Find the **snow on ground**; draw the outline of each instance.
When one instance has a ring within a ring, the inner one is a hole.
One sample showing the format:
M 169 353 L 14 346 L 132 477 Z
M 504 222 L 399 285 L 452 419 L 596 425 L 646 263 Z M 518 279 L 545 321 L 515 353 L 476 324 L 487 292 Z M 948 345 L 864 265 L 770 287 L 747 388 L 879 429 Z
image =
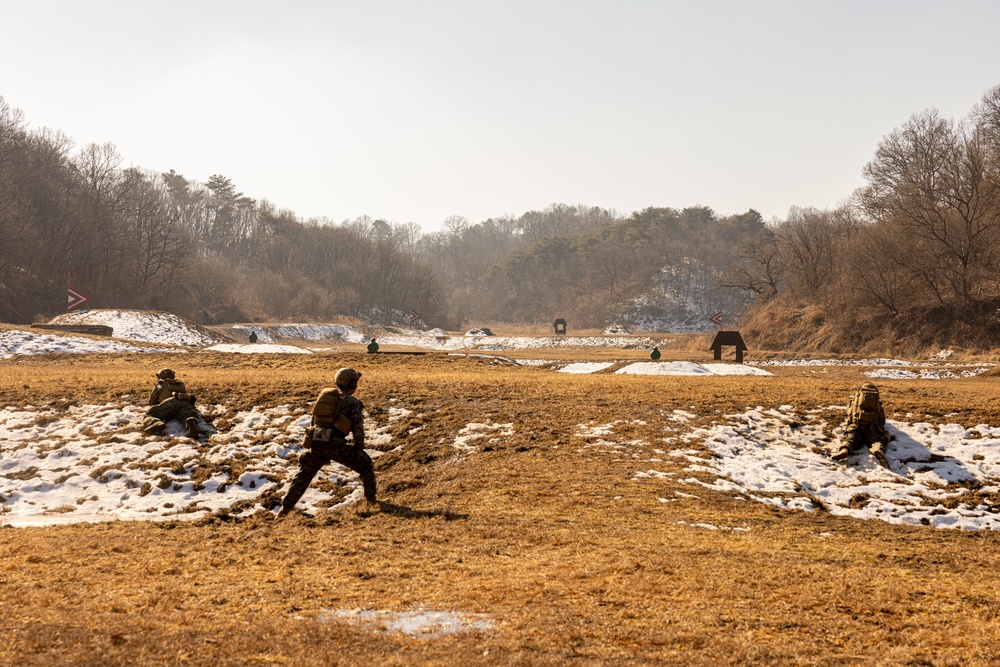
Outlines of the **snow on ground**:
M 151 311 L 105 309 L 100 310 L 78 311 L 61 315 L 52 320 L 52 324 L 72 324 L 105 325 L 112 327 L 114 338 L 193 347 L 199 347 L 223 341 L 222 338 L 201 327 L 170 313 Z
M 775 410 L 752 409 L 707 427 L 694 427 L 695 415 L 678 410 L 663 419 L 663 444 L 615 439 L 615 429 L 627 423 L 582 426 L 578 434 L 588 445 L 640 452 L 651 465 L 636 478 L 669 478 L 692 487 L 703 486 L 785 508 L 811 511 L 821 506 L 835 514 L 900 523 L 971 529 L 1000 529 L 1000 426 L 890 422 L 889 469 L 882 468 L 865 452 L 850 457 L 844 466 L 828 459 L 837 430 L 816 417 L 823 409 L 797 414 L 790 405 Z M 27 525 L 118 519 L 194 518 L 214 511 L 255 512 L 260 494 L 283 491 L 295 468 L 287 458 L 297 452 L 308 418 L 307 407 L 256 409 L 218 419 L 203 443 L 191 441 L 176 423 L 162 436 L 147 436 L 137 429 L 146 409 L 125 403 L 77 406 L 64 413 L 28 405 L 0 407 L 0 523 Z M 953 364 L 944 352 L 928 363 L 890 359 L 765 361 L 740 364 L 677 362 L 635 362 L 615 371 L 622 374 L 770 375 L 763 366 L 870 366 L 867 376 L 889 379 L 960 378 L 979 374 L 994 364 Z M 549 337 L 449 336 L 440 330 L 378 337 L 381 344 L 476 350 L 576 347 L 651 347 L 651 341 L 630 337 Z M 94 311 L 58 317 L 57 321 L 112 325 L 118 338 L 200 347 L 219 342 L 174 316 L 140 311 Z M 173 351 L 177 348 L 146 348 L 111 340 L 0 330 L 0 360 L 29 354 Z M 272 339 L 325 340 L 332 336 L 362 345 L 369 337 L 340 325 L 287 325 L 257 331 L 260 343 L 215 345 L 210 348 L 229 352 L 308 353 L 304 348 L 276 344 Z M 298 505 L 308 512 L 352 503 L 361 498 L 360 480 L 351 470 L 330 464 Z M 512 424 L 469 424 L 455 434 L 454 447 L 467 453 L 512 435 Z M 390 407 L 386 422 L 370 424 L 371 455 L 392 446 L 389 426 L 408 411 Z M 567 373 L 591 373 L 609 369 L 614 362 L 575 362 L 558 369 Z M 658 461 L 681 461 L 690 477 L 656 469 Z M 214 413 L 225 414 L 225 406 L 215 406 Z
M 878 379 L 952 379 L 960 377 L 973 377 L 987 371 L 990 367 L 981 365 L 976 367 L 957 371 L 949 369 L 932 369 L 924 368 L 915 370 L 901 369 L 880 369 L 863 373 L 868 377 Z
M 748 365 L 763 366 L 877 366 L 881 367 L 908 366 L 915 366 L 918 362 L 887 358 L 853 359 L 834 359 L 808 359 L 747 361 Z
M 163 312 L 107 309 L 69 313 L 55 318 L 53 324 L 100 324 L 112 326 L 114 338 L 209 349 L 227 353 L 300 354 L 310 352 L 298 346 L 279 344 L 284 340 L 323 341 L 366 345 L 371 337 L 351 325 L 321 324 L 233 325 L 231 331 L 237 339 L 249 338 L 250 332 L 257 333 L 257 344 L 233 344 L 205 329 L 172 314 Z M 679 362 L 639 362 L 614 372 L 622 374 L 665 375 L 728 375 L 741 374 L 770 375 L 762 366 L 870 366 L 876 369 L 864 372 L 868 377 L 880 379 L 928 379 L 970 377 L 984 372 L 995 364 L 964 364 L 944 363 L 954 352 L 943 350 L 926 363 L 886 358 L 860 359 L 768 360 L 734 364 Z M 441 351 L 492 351 L 583 348 L 646 349 L 667 344 L 672 340 L 637 336 L 519 336 L 451 335 L 439 328 L 430 331 L 410 330 L 376 336 L 380 345 L 425 348 Z M 36 335 L 38 343 L 5 343 L 0 336 L 0 359 L 21 354 L 38 354 L 48 352 L 131 351 L 142 350 L 100 344 L 80 338 Z M 593 373 L 607 369 L 611 363 L 576 362 L 557 369 L 566 373 Z M 518 361 L 521 365 L 542 365 L 549 361 Z
M 888 422 L 887 427 L 892 438 L 887 453 L 890 469 L 882 468 L 866 450 L 850 456 L 843 465 L 828 458 L 834 443 L 825 433 L 839 434 L 841 429 L 796 412 L 790 405 L 776 410 L 752 409 L 707 428 L 697 428 L 664 439 L 679 448 L 664 454 L 684 462 L 691 476 L 676 481 L 737 494 L 752 500 L 785 508 L 812 511 L 822 506 L 833 514 L 905 524 L 951 528 L 1000 530 L 1000 427 L 980 425 L 969 428 L 956 424 Z M 673 473 L 650 469 L 635 476 L 639 478 L 675 477 Z
M 820 415 L 844 411 L 843 406 L 797 411 L 790 405 L 774 409 L 753 408 L 706 426 L 696 426 L 696 414 L 678 409 L 664 416 L 658 427 L 664 436 L 656 443 L 615 434 L 651 426 L 642 419 L 580 425 L 575 435 L 588 447 L 610 448 L 644 462 L 634 480 L 669 479 L 691 488 L 691 495 L 676 490 L 663 504 L 694 495 L 703 487 L 787 509 L 813 511 L 822 507 L 834 514 L 898 523 L 948 528 L 1000 530 L 1000 426 L 889 422 L 888 470 L 878 465 L 867 451 L 854 454 L 843 465 L 828 458 L 841 428 L 827 423 Z M 138 430 L 146 407 L 123 403 L 75 406 L 63 411 L 29 405 L 0 408 L 0 523 L 19 526 L 111 520 L 155 520 L 199 517 L 212 512 L 248 514 L 261 509 L 261 494 L 280 499 L 297 467 L 288 460 L 301 451 L 300 442 L 309 419 L 308 406 L 256 408 L 217 418 L 201 442 L 186 437 L 180 424 L 171 423 L 163 436 L 149 436 Z M 298 506 L 308 513 L 358 502 L 363 494 L 357 474 L 332 463 L 321 472 Z M 453 446 L 465 455 L 486 449 L 515 434 L 513 424 L 469 423 L 455 433 Z M 391 405 L 378 420 L 369 417 L 369 453 L 375 457 L 393 446 L 392 425 L 411 412 Z M 208 414 L 226 415 L 224 405 L 207 407 Z M 682 472 L 662 466 L 667 460 L 681 464 Z
M 592 347 L 626 349 L 650 349 L 655 345 L 662 345 L 664 342 L 642 337 L 614 336 L 575 337 L 571 336 L 496 336 L 436 335 L 423 332 L 405 332 L 407 333 L 381 335 L 376 338 L 380 345 L 421 347 L 445 351 L 469 349 L 485 351 L 497 351 L 546 348 L 563 349 Z
M 170 422 L 164 436 L 149 436 L 138 430 L 145 413 L 145 405 L 80 405 L 63 412 L 32 406 L 0 408 L 0 523 L 18 526 L 110 520 L 148 520 L 174 518 L 196 518 L 208 512 L 252 513 L 261 507 L 254 501 L 265 491 L 283 491 L 298 467 L 288 462 L 288 455 L 301 452 L 300 444 L 310 417 L 305 406 L 295 411 L 287 406 L 246 411 L 215 420 L 215 427 L 204 423 L 205 441 L 191 441 L 178 422 Z M 311 513 L 322 507 L 336 507 L 359 501 L 363 494 L 357 473 L 332 463 L 325 467 L 297 507 Z M 368 420 L 370 446 L 391 447 L 390 425 L 410 412 L 404 409 L 390 407 L 387 421 Z M 224 413 L 224 406 L 213 406 L 208 413 Z M 382 452 L 371 450 L 373 458 Z
M 488 614 L 461 612 L 433 611 L 421 609 L 410 611 L 345 609 L 323 611 L 318 618 L 319 622 L 332 621 L 346 621 L 361 625 L 370 626 L 383 633 L 398 633 L 426 638 L 436 638 L 465 631 L 485 631 L 493 628 L 493 620 Z
M 206 348 L 204 350 L 230 353 L 251 354 L 312 354 L 311 350 L 306 349 L 291 345 L 260 343 L 254 344 L 217 344 Z
M 380 345 L 427 348 L 442 351 L 468 350 L 491 351 L 545 348 L 582 348 L 593 347 L 627 349 L 650 349 L 655 345 L 666 345 L 670 340 L 631 336 L 503 336 L 451 334 L 439 329 L 429 331 L 411 330 L 382 334 L 376 337 Z M 99 309 L 64 314 L 53 319 L 52 324 L 86 324 L 112 326 L 114 338 L 193 347 L 201 347 L 230 342 L 208 330 L 173 314 L 153 311 Z M 291 323 L 260 325 L 247 324 L 233 325 L 230 329 L 234 338 L 248 341 L 251 331 L 257 334 L 258 343 L 270 344 L 290 340 L 299 340 L 366 345 L 372 337 L 351 325 Z
M 647 337 L 621 336 L 507 336 L 476 334 L 450 334 L 439 328 L 428 331 L 416 330 L 404 330 L 375 336 L 378 343 L 384 346 L 417 347 L 443 351 L 468 350 L 497 351 L 523 349 L 552 348 L 556 349 L 597 347 L 624 349 L 651 349 L 655 345 L 663 345 L 672 341 Z M 323 324 L 286 324 L 280 325 L 234 325 L 232 329 L 236 338 L 248 338 L 251 331 L 258 333 L 258 342 L 278 342 L 282 340 L 300 340 L 342 342 L 366 345 L 372 337 L 349 325 Z
M 502 437 L 508 437 L 514 434 L 514 423 L 501 424 L 493 422 L 486 423 L 471 423 L 462 428 L 457 435 L 452 445 L 455 448 L 466 453 L 476 451 L 482 447 L 498 443 Z
M 558 369 L 559 372 L 575 374 L 588 374 L 597 372 L 608 368 L 614 365 L 614 362 L 577 362 L 568 364 Z
M 711 376 L 718 375 L 747 375 L 772 376 L 770 372 L 758 368 L 737 364 L 727 364 L 719 363 L 701 364 L 693 362 L 636 362 L 613 371 L 617 374 L 634 375 Z M 614 366 L 616 362 L 573 362 L 558 368 L 559 372 L 575 374 L 587 374 L 599 372 Z
M 37 334 L 32 332 L 16 330 L 0 330 L 0 359 L 9 359 L 17 356 L 62 353 L 72 353 L 81 354 L 85 353 L 178 352 L 182 351 L 175 348 L 141 347 L 113 340 L 67 336 L 55 334 Z
M 889 379 L 935 379 L 965 377 L 971 377 L 981 374 L 996 365 L 992 363 L 941 363 L 953 355 L 952 351 L 943 351 L 931 357 L 932 361 L 928 362 L 911 361 L 887 358 L 857 359 L 764 360 L 758 361 L 748 361 L 746 365 L 757 366 L 847 366 L 878 367 L 877 370 L 863 372 L 867 377 Z
M 618 374 L 650 375 L 750 375 L 771 376 L 771 373 L 755 367 L 738 364 L 728 364 L 718 363 L 700 364 L 692 362 L 636 362 L 614 372 Z
M 362 344 L 367 344 L 371 338 L 345 325 L 329 324 L 303 324 L 290 323 L 278 325 L 233 325 L 232 330 L 237 337 L 249 338 L 251 331 L 257 333 L 259 343 L 273 343 L 282 340 L 339 341 Z

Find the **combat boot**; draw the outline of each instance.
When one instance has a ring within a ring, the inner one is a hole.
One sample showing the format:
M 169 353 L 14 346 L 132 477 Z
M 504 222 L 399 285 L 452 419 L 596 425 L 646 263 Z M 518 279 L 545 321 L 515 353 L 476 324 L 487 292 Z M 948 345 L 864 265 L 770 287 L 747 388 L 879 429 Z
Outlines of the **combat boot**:
M 185 424 L 189 437 L 193 439 L 198 439 L 199 435 L 198 424 L 196 417 L 190 417 L 186 419 Z
M 151 417 L 147 417 L 143 424 L 142 428 L 143 432 L 149 435 L 158 435 L 162 433 L 166 425 L 163 421 Z
M 871 454 L 876 460 L 879 464 L 887 469 L 891 469 L 890 465 L 885 453 L 882 449 L 872 449 Z
M 838 462 L 843 461 L 847 459 L 849 455 L 849 448 L 846 446 L 841 446 L 831 457 L 831 459 Z

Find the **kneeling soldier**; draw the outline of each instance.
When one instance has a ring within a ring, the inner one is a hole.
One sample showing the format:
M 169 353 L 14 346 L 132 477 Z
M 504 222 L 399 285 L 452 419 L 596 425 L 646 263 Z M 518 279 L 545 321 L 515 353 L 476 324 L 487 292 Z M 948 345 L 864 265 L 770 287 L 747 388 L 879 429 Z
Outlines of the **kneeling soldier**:
M 303 446 L 310 449 L 299 458 L 300 468 L 282 502 L 278 517 L 288 515 L 307 489 L 311 481 L 323 466 L 332 461 L 339 463 L 359 473 L 363 485 L 365 498 L 370 503 L 376 503 L 376 482 L 372 460 L 364 450 L 365 435 L 363 417 L 363 404 L 354 396 L 361 373 L 351 368 L 341 368 L 335 375 L 335 388 L 325 388 L 320 394 L 313 409 L 312 424 L 308 428 Z M 353 443 L 348 443 L 346 438 L 349 434 L 353 436 Z

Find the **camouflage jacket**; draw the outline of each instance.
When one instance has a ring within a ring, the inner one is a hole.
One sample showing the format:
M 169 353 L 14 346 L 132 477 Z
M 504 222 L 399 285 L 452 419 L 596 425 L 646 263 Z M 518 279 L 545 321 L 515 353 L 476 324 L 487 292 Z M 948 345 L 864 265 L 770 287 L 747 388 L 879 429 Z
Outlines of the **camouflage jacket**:
M 364 447 L 365 441 L 364 418 L 363 413 L 364 407 L 361 400 L 351 395 L 346 395 L 343 400 L 338 413 L 351 421 L 351 431 L 355 446 Z M 337 437 L 338 433 L 335 428 L 333 437 Z
M 178 380 L 171 379 L 169 380 L 161 380 L 152 388 L 148 401 L 148 405 L 151 406 L 157 405 L 163 401 L 173 396 L 174 392 L 181 393 L 185 393 L 186 389 L 184 383 Z
M 884 408 L 880 403 L 874 421 L 868 424 L 863 424 L 849 416 L 844 423 L 844 430 L 845 434 L 850 434 L 856 432 L 863 432 L 871 434 L 883 443 L 888 443 L 889 437 L 885 425 L 886 418 Z

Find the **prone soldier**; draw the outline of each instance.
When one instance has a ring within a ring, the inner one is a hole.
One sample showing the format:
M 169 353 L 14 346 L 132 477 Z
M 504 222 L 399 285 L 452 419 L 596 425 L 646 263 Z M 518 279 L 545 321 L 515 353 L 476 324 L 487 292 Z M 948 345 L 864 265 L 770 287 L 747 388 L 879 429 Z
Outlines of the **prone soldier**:
M 173 370 L 165 368 L 156 373 L 157 383 L 151 391 L 148 401 L 149 406 L 142 427 L 144 432 L 151 434 L 160 434 L 169 420 L 177 420 L 184 424 L 188 434 L 193 440 L 199 437 L 199 419 L 201 415 L 195 408 L 195 397 L 188 393 L 183 382 L 177 379 Z
M 888 468 L 889 464 L 886 455 L 886 448 L 890 439 L 885 427 L 885 414 L 878 388 L 873 384 L 867 383 L 862 385 L 852 398 L 849 405 L 840 446 L 831 458 L 836 461 L 843 461 L 852 453 L 868 446 L 873 457 L 883 466 Z

